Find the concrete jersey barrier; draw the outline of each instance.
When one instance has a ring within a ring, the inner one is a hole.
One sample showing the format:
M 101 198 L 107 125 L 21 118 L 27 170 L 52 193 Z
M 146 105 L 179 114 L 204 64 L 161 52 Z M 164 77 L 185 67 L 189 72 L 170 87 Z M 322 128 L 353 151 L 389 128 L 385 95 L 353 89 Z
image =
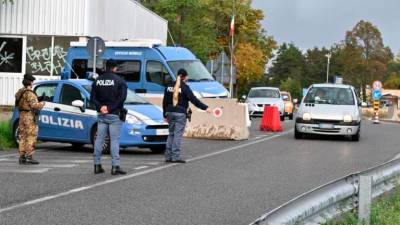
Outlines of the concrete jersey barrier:
M 219 99 L 205 98 L 200 100 L 214 110 L 216 108 L 221 109 L 220 114 L 213 114 L 208 114 L 204 111 L 197 108 L 191 104 L 189 105 L 193 112 L 191 122 L 187 123 L 184 137 L 214 139 L 237 140 L 244 140 L 249 138 L 249 130 L 250 122 L 248 118 L 248 113 L 247 104 L 239 103 L 234 99 Z M 162 107 L 162 98 L 148 97 L 145 99 L 155 105 Z

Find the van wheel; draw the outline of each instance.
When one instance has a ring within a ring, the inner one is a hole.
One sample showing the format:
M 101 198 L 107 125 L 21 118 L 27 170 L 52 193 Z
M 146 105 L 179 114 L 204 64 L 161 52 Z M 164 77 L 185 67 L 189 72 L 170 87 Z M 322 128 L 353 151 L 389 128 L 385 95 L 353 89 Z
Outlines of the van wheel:
M 105 154 L 109 154 L 110 152 L 110 139 L 108 134 L 105 138 L 104 142 L 102 146 L 102 153 Z M 94 148 L 94 143 L 96 139 L 97 135 L 97 126 L 95 126 L 92 130 L 91 138 L 91 142 L 93 146 L 93 150 Z
M 150 147 L 150 149 L 153 153 L 160 154 L 164 153 L 166 149 L 166 145 L 156 145 L 158 146 L 154 146 Z
M 13 128 L 13 135 L 14 143 L 18 148 L 20 140 L 19 139 L 19 121 L 17 120 L 14 125 Z

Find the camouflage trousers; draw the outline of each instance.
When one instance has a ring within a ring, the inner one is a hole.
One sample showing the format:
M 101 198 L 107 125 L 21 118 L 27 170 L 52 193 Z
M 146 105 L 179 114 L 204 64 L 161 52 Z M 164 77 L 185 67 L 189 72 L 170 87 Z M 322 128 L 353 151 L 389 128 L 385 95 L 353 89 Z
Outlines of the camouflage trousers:
M 37 124 L 34 122 L 34 117 L 31 112 L 22 112 L 20 113 L 19 124 L 19 152 L 20 156 L 31 156 L 34 154 L 34 150 L 37 139 L 38 132 L 38 128 Z

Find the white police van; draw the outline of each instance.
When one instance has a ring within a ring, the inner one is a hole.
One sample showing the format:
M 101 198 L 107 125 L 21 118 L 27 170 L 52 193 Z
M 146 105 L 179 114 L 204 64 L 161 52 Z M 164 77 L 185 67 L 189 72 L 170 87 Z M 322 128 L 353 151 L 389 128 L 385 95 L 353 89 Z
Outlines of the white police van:
M 93 144 L 97 131 L 97 113 L 89 101 L 92 81 L 85 79 L 76 79 L 74 80 L 59 80 L 38 82 L 34 84 L 34 90 L 37 95 L 43 99 L 46 103 L 44 107 L 40 112 L 38 125 L 39 129 L 38 140 L 45 141 L 50 141 L 71 143 L 74 147 L 80 147 L 86 144 Z M 168 124 L 164 122 L 163 118 L 162 111 L 159 107 L 151 104 L 133 92 L 128 90 L 127 98 L 123 106 L 129 111 L 126 120 L 122 127 L 120 145 L 122 148 L 134 146 L 144 148 L 149 148 L 154 152 L 164 152 L 168 134 Z M 18 143 L 18 130 L 19 113 L 18 109 L 14 109 L 12 120 L 14 135 L 16 142 Z M 109 141 L 108 139 L 103 147 L 104 152 L 109 152 Z
M 105 42 L 106 49 L 96 64 L 96 68 L 99 72 L 103 69 L 104 61 L 111 59 L 115 61 L 118 65 L 118 74 L 124 78 L 127 83 L 129 89 L 145 97 L 153 96 L 162 97 L 166 84 L 176 79 L 177 71 L 182 68 L 188 72 L 189 79 L 187 83 L 198 98 L 227 98 L 230 94 L 222 85 L 213 78 L 199 59 L 191 52 L 187 49 L 182 47 L 177 47 L 161 46 L 161 42 L 156 40 L 129 40 L 131 41 Z M 64 68 L 61 74 L 61 79 L 88 78 L 88 72 L 93 72 L 93 61 L 86 49 L 87 42 L 71 42 L 71 46 L 68 51 Z

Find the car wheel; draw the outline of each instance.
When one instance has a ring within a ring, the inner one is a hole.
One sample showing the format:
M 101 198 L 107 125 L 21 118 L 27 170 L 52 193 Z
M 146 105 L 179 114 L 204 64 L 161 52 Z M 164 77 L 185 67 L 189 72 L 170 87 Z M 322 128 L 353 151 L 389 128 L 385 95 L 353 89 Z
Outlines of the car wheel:
M 154 153 L 159 154 L 164 153 L 166 149 L 166 145 L 160 145 L 156 146 L 150 147 L 150 150 Z
M 296 126 L 295 125 L 294 131 L 294 135 L 295 139 L 302 139 L 303 138 L 303 134 L 297 130 Z
M 102 146 L 102 153 L 105 154 L 109 154 L 110 152 L 110 139 L 108 134 L 105 138 L 104 142 Z M 94 127 L 92 131 L 91 140 L 93 147 L 94 149 L 94 143 L 96 139 L 97 135 L 97 127 Z
M 360 128 L 356 134 L 351 136 L 351 141 L 358 142 L 360 138 Z
M 19 144 L 19 121 L 17 120 L 14 125 L 13 128 L 13 133 L 14 143 L 18 148 Z

